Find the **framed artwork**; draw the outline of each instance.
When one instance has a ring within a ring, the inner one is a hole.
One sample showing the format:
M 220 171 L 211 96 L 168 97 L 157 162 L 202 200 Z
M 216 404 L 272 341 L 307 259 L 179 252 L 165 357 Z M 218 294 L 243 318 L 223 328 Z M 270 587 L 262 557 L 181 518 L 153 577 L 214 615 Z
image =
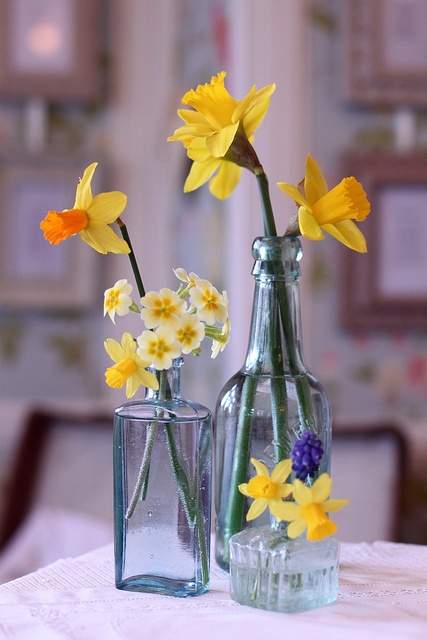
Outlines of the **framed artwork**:
M 343 159 L 345 175 L 353 175 L 362 182 L 371 204 L 371 214 L 359 225 L 367 240 L 368 254 L 360 254 L 346 249 L 343 253 L 342 288 L 341 295 L 342 304 L 341 315 L 343 325 L 351 330 L 416 328 L 427 330 L 427 155 L 372 155 L 350 154 Z
M 79 310 L 93 304 L 96 279 L 96 267 L 97 253 L 76 236 L 57 246 L 50 245 L 44 238 L 40 223 L 50 209 L 60 211 L 73 206 L 78 179 L 86 166 L 85 161 L 77 162 L 53 160 L 49 163 L 43 160 L 30 162 L 9 160 L 0 162 L 0 191 L 2 195 L 0 206 L 0 304 L 3 308 L 50 309 L 66 309 Z M 94 184 L 94 193 L 99 190 Z
M 0 0 L 0 96 L 14 98 L 26 98 L 34 96 L 61 101 L 88 101 L 96 99 L 100 91 L 99 56 L 99 0 L 16 0 Z
M 420 106 L 427 105 L 427 3 L 423 0 L 347 0 L 345 18 L 346 70 L 345 74 L 347 98 L 352 102 L 367 105 L 391 106 L 395 105 Z

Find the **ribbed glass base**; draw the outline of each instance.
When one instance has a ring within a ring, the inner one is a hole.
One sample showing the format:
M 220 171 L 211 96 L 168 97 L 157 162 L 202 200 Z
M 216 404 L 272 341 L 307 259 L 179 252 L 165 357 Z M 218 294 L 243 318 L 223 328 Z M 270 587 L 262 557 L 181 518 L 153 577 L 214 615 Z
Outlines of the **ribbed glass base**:
M 329 604 L 337 598 L 338 589 L 339 543 L 331 537 L 313 543 L 303 538 L 292 540 L 287 538 L 284 531 L 270 526 L 246 529 L 230 538 L 230 594 L 232 599 L 241 604 L 261 609 L 280 612 L 295 612 Z

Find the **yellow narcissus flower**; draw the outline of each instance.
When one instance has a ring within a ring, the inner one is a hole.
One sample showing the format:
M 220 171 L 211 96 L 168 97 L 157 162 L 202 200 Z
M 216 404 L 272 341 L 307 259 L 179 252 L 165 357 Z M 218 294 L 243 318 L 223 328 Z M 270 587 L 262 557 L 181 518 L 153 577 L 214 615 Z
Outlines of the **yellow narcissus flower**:
M 145 330 L 137 339 L 138 347 L 137 352 L 142 359 L 150 361 L 155 369 L 160 370 L 169 369 L 172 365 L 172 360 L 181 354 L 181 345 L 176 339 L 176 335 L 174 331 L 164 326 L 160 326 L 155 331 Z
M 180 317 L 180 324 L 176 331 L 176 338 L 181 345 L 182 353 L 188 354 L 199 348 L 201 342 L 205 336 L 205 326 L 200 320 L 197 315 L 186 312 Z
M 167 141 L 181 141 L 186 148 L 189 157 L 193 163 L 183 191 L 192 191 L 208 181 L 218 169 L 218 174 L 210 181 L 210 190 L 216 198 L 224 199 L 230 195 L 239 181 L 243 166 L 258 164 L 255 152 L 246 142 L 252 140 L 254 133 L 263 120 L 269 106 L 271 96 L 275 89 L 275 84 L 269 85 L 257 91 L 255 84 L 242 101 L 232 98 L 225 87 L 224 82 L 227 73 L 224 71 L 211 78 L 211 82 L 198 86 L 196 90 L 190 90 L 182 97 L 182 104 L 188 105 L 194 109 L 180 109 L 177 114 L 186 124 L 177 129 Z M 241 155 L 242 147 L 237 150 L 239 161 L 236 155 L 230 154 L 230 149 L 236 137 L 238 133 L 244 141 L 244 150 Z
M 343 508 L 350 501 L 345 499 L 328 499 L 332 488 L 332 480 L 327 473 L 323 473 L 317 478 L 311 489 L 300 480 L 295 478 L 293 485 L 293 495 L 295 502 L 283 502 L 277 510 L 278 517 L 282 520 L 289 521 L 287 533 L 290 538 L 297 538 L 307 527 L 307 539 L 311 541 L 317 541 L 334 534 L 338 528 L 327 516 L 327 512 L 335 512 Z
M 282 499 L 288 496 L 292 490 L 292 485 L 284 483 L 291 473 L 292 463 L 291 459 L 283 460 L 276 465 L 272 472 L 270 477 L 267 467 L 261 462 L 252 458 L 251 462 L 256 469 L 257 475 L 250 479 L 248 483 L 239 484 L 239 491 L 245 495 L 255 499 L 248 511 L 246 518 L 248 521 L 256 518 L 262 514 L 267 507 L 268 507 L 272 515 L 278 519 L 278 510 L 283 503 Z
M 328 233 L 348 247 L 362 253 L 367 251 L 365 238 L 353 220 L 360 222 L 366 218 L 370 211 L 370 205 L 362 186 L 354 177 L 345 178 L 335 187 L 329 191 L 323 175 L 318 165 L 311 157 L 307 155 L 306 164 L 306 172 L 303 184 L 303 190 L 284 182 L 277 183 L 280 189 L 299 204 L 298 217 L 299 230 L 304 237 L 313 240 L 320 240 L 325 238 L 323 231 Z
M 125 332 L 122 337 L 121 346 L 116 340 L 109 338 L 104 342 L 104 346 L 108 354 L 116 364 L 106 370 L 105 375 L 107 385 L 114 388 L 121 388 L 126 382 L 126 396 L 129 398 L 133 396 L 141 385 L 157 390 L 159 386 L 157 378 L 150 372 L 145 369 L 152 363 L 142 359 L 136 352 L 136 344 L 131 334 Z
M 217 322 L 223 323 L 227 320 L 228 312 L 227 305 L 223 297 L 218 291 L 208 280 L 200 279 L 195 281 L 195 285 L 190 292 L 190 302 L 197 310 L 197 314 L 201 320 L 210 324 Z
M 152 329 L 160 325 L 164 325 L 174 329 L 178 328 L 181 316 L 186 310 L 186 303 L 177 293 L 168 288 L 163 288 L 158 292 L 152 291 L 147 293 L 141 300 L 141 304 L 144 308 L 141 311 L 141 317 L 148 329 Z
M 121 279 L 115 283 L 114 287 L 106 290 L 104 294 L 104 317 L 107 313 L 115 324 L 115 312 L 120 316 L 126 315 L 128 313 L 133 302 L 130 296 L 134 287 L 125 279 Z
M 105 254 L 109 252 L 121 254 L 130 254 L 130 249 L 126 241 L 118 237 L 109 225 L 116 222 L 126 205 L 128 197 L 123 193 L 118 191 L 106 192 L 93 196 L 91 188 L 91 181 L 98 163 L 92 163 L 85 171 L 77 187 L 75 202 L 73 208 L 62 212 L 50 211 L 40 225 L 45 237 L 51 244 L 56 245 L 73 235 L 78 234 L 89 245 L 100 253 Z

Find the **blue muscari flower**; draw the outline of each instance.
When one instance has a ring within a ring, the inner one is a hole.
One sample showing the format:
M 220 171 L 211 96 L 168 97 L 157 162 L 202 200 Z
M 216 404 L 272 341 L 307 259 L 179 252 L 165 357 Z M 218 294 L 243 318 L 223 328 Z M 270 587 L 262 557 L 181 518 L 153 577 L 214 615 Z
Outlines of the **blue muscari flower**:
M 320 461 L 324 453 L 320 439 L 316 438 L 316 435 L 309 430 L 305 430 L 295 444 L 291 452 L 292 463 L 292 469 L 295 473 L 296 478 L 305 481 L 308 476 L 313 476 L 318 471 Z

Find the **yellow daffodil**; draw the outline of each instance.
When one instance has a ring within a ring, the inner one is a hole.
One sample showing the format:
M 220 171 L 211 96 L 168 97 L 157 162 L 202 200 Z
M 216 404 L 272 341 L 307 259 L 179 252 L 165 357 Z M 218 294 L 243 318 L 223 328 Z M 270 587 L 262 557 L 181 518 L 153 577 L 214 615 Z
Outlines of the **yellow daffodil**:
M 200 320 L 197 315 L 186 312 L 181 317 L 179 326 L 176 330 L 176 339 L 181 345 L 182 353 L 187 354 L 199 348 L 201 342 L 205 335 L 205 329 L 204 325 Z
M 180 323 L 180 317 L 186 310 L 186 303 L 177 293 L 168 288 L 163 288 L 158 292 L 152 291 L 147 293 L 141 300 L 141 304 L 144 308 L 141 311 L 141 317 L 148 329 L 152 329 L 160 325 L 164 325 L 176 330 Z
M 323 231 L 328 233 L 348 247 L 362 253 L 367 251 L 365 238 L 353 220 L 360 222 L 366 218 L 370 211 L 370 205 L 362 186 L 354 177 L 345 178 L 335 187 L 329 191 L 323 175 L 318 165 L 311 157 L 307 156 L 303 191 L 290 184 L 281 182 L 277 184 L 283 192 L 295 200 L 299 204 L 298 217 L 299 230 L 304 237 L 313 240 L 320 240 L 325 237 Z
M 114 287 L 106 290 L 104 294 L 104 317 L 107 313 L 115 324 L 115 313 L 122 317 L 127 314 L 133 302 L 130 296 L 134 287 L 125 279 L 121 279 L 115 283 Z
M 82 178 L 77 187 L 75 202 L 73 208 L 62 212 L 50 211 L 40 225 L 45 237 L 51 244 L 56 245 L 73 235 L 78 234 L 89 245 L 100 253 L 105 254 L 109 252 L 123 254 L 131 253 L 126 240 L 120 239 L 109 225 L 116 221 L 126 206 L 127 198 L 125 194 L 118 191 L 106 192 L 93 196 L 91 188 L 91 181 L 98 163 L 92 163 L 85 171 Z
M 110 387 L 117 388 L 121 388 L 126 382 L 126 396 L 129 398 L 133 396 L 141 385 L 157 390 L 159 386 L 157 378 L 150 372 L 145 369 L 152 363 L 142 359 L 136 352 L 136 347 L 135 342 L 131 334 L 125 332 L 122 337 L 121 346 L 115 339 L 109 338 L 103 343 L 108 354 L 116 364 L 106 370 L 105 374 L 106 382 Z
M 328 499 L 332 486 L 332 480 L 327 473 L 323 473 L 317 478 L 311 489 L 300 480 L 295 478 L 293 485 L 293 495 L 295 502 L 283 502 L 277 510 L 278 517 L 282 520 L 289 521 L 287 533 L 290 538 L 297 538 L 307 527 L 307 539 L 311 541 L 317 541 L 334 534 L 337 528 L 336 524 L 328 518 L 327 513 L 337 511 L 344 507 L 350 501 L 343 499 Z
M 227 306 L 223 297 L 213 285 L 207 280 L 199 279 L 195 281 L 195 285 L 190 292 L 190 302 L 197 310 L 197 314 L 201 320 L 210 324 L 217 322 L 223 323 L 226 321 L 228 313 Z
M 229 151 L 238 133 L 246 141 L 252 141 L 253 135 L 266 114 L 275 85 L 269 85 L 259 90 L 254 85 L 242 101 L 232 98 L 225 87 L 224 80 L 227 74 L 224 71 L 211 78 L 211 82 L 198 86 L 196 90 L 190 90 L 182 97 L 182 103 L 194 109 L 180 109 L 177 114 L 186 124 L 178 129 L 167 140 L 172 141 L 181 141 L 187 149 L 188 157 L 194 161 L 183 191 L 194 190 L 209 180 L 219 168 L 218 175 L 210 181 L 211 193 L 222 200 L 229 196 L 239 181 L 242 168 L 247 160 L 251 165 L 256 155 L 250 145 L 246 145 L 242 164 L 236 165 L 237 158 Z M 252 157 L 244 158 L 246 152 Z
M 268 506 L 272 515 L 278 519 L 278 510 L 283 503 L 282 499 L 288 496 L 292 490 L 292 485 L 285 482 L 291 472 L 292 464 L 291 459 L 283 460 L 276 465 L 272 472 L 270 477 L 267 467 L 261 462 L 252 458 L 251 462 L 256 469 L 257 475 L 250 479 L 248 483 L 239 484 L 239 491 L 245 495 L 255 499 L 248 511 L 246 518 L 248 521 L 256 518 L 262 514 Z
M 181 351 L 181 345 L 176 339 L 176 332 L 164 326 L 159 326 L 155 331 L 145 330 L 137 339 L 138 347 L 137 352 L 142 359 L 150 361 L 156 370 L 160 370 L 169 369 L 172 365 L 172 360 L 180 355 Z

